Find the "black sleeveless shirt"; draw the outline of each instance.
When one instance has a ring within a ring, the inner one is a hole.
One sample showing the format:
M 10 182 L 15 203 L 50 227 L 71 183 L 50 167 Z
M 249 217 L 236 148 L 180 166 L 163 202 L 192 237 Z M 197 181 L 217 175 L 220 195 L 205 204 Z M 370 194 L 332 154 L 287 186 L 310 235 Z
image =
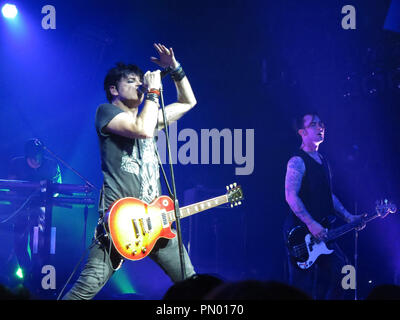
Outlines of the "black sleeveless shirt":
M 298 194 L 306 209 L 310 214 L 314 220 L 321 224 L 326 226 L 324 219 L 335 214 L 332 196 L 331 176 L 329 166 L 326 160 L 321 155 L 322 164 L 320 164 L 304 151 L 300 149 L 299 151 L 295 152 L 294 156 L 301 157 L 305 165 L 305 170 L 302 181 L 301 187 Z M 290 210 L 286 223 L 285 222 L 286 228 L 293 227 L 297 225 L 304 225 L 304 223 Z

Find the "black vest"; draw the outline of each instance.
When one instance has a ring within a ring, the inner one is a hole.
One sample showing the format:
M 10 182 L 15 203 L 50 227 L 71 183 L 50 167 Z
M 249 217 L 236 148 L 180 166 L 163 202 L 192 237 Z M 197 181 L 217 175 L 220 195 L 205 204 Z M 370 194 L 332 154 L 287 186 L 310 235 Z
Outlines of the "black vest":
M 312 157 L 302 150 L 299 150 L 293 155 L 301 157 L 305 165 L 305 170 L 300 190 L 298 194 L 306 209 L 315 221 L 326 226 L 327 226 L 323 219 L 335 214 L 334 209 L 332 195 L 331 178 L 329 166 L 326 160 L 321 156 L 322 160 L 322 164 L 317 163 Z M 286 223 L 287 227 L 298 225 L 302 225 L 304 223 L 292 212 L 290 212 Z

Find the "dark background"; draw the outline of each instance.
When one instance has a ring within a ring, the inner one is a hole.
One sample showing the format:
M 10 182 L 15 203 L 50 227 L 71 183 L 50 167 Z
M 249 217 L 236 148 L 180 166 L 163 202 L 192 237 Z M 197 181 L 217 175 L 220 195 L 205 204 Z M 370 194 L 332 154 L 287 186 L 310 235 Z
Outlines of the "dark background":
M 94 115 L 97 106 L 105 101 L 102 83 L 107 70 L 119 61 L 135 63 L 145 70 L 155 70 L 149 57 L 157 54 L 151 44 L 158 42 L 171 46 L 189 78 L 198 102 L 195 108 L 178 122 L 178 131 L 188 127 L 197 131 L 200 143 L 200 129 L 242 129 L 243 149 L 246 129 L 254 129 L 254 169 L 250 175 L 236 175 L 237 164 L 223 164 L 203 164 L 175 165 L 178 196 L 181 206 L 225 193 L 225 185 L 236 182 L 242 185 L 245 197 L 240 207 L 215 209 L 182 221 L 183 238 L 190 251 L 193 263 L 199 273 L 214 273 L 229 280 L 252 279 L 285 281 L 285 258 L 281 227 L 288 210 L 284 196 L 284 179 L 287 160 L 300 143 L 291 127 L 292 117 L 307 110 L 316 110 L 327 125 L 326 140 L 319 150 L 329 159 L 333 173 L 334 192 L 352 213 L 373 212 L 376 200 L 387 197 L 394 202 L 399 202 L 399 162 L 400 34 L 395 30 L 397 21 L 389 23 L 389 13 L 399 15 L 400 9 L 395 7 L 396 1 L 251 1 L 115 1 L 15 1 L 20 11 L 16 22 L 0 19 L 0 102 L 0 178 L 6 179 L 8 162 L 13 156 L 22 155 L 24 142 L 33 136 L 41 139 L 46 146 L 96 186 L 102 183 L 97 137 L 94 128 Z M 378 283 L 400 283 L 400 217 L 392 215 L 372 222 L 359 235 L 358 286 L 361 299 Z M 160 298 L 172 283 L 149 258 L 139 262 L 127 262 L 98 296 L 106 299 L 136 292 L 146 297 Z M 83 208 L 54 208 L 53 223 L 57 228 L 57 293 L 61 289 L 82 254 Z M 5 263 L 12 253 L 11 226 L 3 223 L 0 227 L 2 280 L 11 286 L 15 260 Z M 56 7 L 56 30 L 43 30 L 41 9 L 46 3 Z M 356 10 L 356 30 L 344 30 L 341 25 L 343 5 L 352 4 Z M 97 218 L 97 209 L 94 205 L 89 211 L 86 245 L 90 244 Z M 354 233 L 342 237 L 340 242 L 353 264 Z M 167 104 L 176 98 L 172 81 L 168 77 L 164 82 L 164 97 Z M 85 183 L 65 166 L 61 166 L 64 183 Z M 9 206 L 0 205 L 0 215 L 5 218 L 10 213 Z M 221 156 L 225 140 L 221 139 Z M 186 142 L 178 141 L 178 148 Z

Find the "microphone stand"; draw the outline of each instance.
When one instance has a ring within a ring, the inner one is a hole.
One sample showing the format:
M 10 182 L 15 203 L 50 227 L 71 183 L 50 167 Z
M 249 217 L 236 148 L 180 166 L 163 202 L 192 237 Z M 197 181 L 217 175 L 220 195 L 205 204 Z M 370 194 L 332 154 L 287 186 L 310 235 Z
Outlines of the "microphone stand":
M 354 300 L 358 300 L 357 291 L 357 286 L 358 288 L 357 281 L 357 277 L 358 269 L 357 271 L 358 257 L 358 233 L 357 229 L 354 229 L 354 260 L 355 278 L 355 283 L 354 296 Z M 357 201 L 355 201 L 355 211 L 354 209 L 355 215 L 357 215 L 358 210 Z
M 86 190 L 86 193 L 90 192 L 91 190 L 95 189 L 99 190 L 99 189 L 82 176 L 82 175 L 73 168 L 45 146 L 41 141 L 37 139 L 35 142 L 35 144 L 39 145 L 53 157 L 62 164 L 73 172 L 78 176 L 85 182 L 88 187 Z M 84 230 L 82 238 L 82 243 L 84 249 L 85 247 L 85 241 L 87 225 L 88 212 L 88 208 L 86 204 L 85 206 L 84 211 Z M 48 220 L 47 218 L 46 221 Z M 51 220 L 50 223 L 51 225 Z
M 174 202 L 174 207 L 176 227 L 179 251 L 180 262 L 182 279 L 183 281 L 185 278 L 184 257 L 183 250 L 183 246 L 181 234 L 180 217 L 180 213 L 179 204 L 176 193 L 176 188 L 173 168 L 171 152 L 168 131 L 168 127 L 165 109 L 163 95 L 163 87 L 161 83 L 160 92 L 160 104 L 162 109 L 164 126 L 168 156 L 170 167 L 171 180 L 173 200 Z
M 355 271 L 355 283 L 354 296 L 354 300 L 358 300 L 358 291 L 357 293 L 358 287 L 357 281 L 358 265 L 358 232 L 359 231 L 355 230 L 354 244 L 355 248 L 354 261 L 355 267 L 354 265 Z
M 90 188 L 99 190 L 99 188 L 98 188 L 91 183 L 78 172 L 68 164 L 60 158 L 50 150 L 42 143 L 39 141 L 38 141 L 44 150 L 48 152 L 50 154 L 57 160 L 62 163 L 62 164 L 73 172 L 83 180 Z

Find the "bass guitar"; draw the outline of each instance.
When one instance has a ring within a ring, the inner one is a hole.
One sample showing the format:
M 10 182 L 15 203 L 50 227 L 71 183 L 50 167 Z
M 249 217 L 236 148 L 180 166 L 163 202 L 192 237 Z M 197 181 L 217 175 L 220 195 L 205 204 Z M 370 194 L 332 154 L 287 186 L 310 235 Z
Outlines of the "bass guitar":
M 151 252 L 159 238 L 164 238 L 171 239 L 177 236 L 171 229 L 171 225 L 175 220 L 174 202 L 169 196 L 160 196 L 148 204 L 138 199 L 131 197 L 122 198 L 114 202 L 105 215 L 104 220 L 105 228 L 119 254 L 126 259 L 136 261 L 144 258 Z M 240 205 L 243 198 L 242 188 L 234 183 L 227 187 L 227 194 L 180 208 L 180 218 L 184 218 L 195 214 L 227 203 L 231 203 L 231 207 Z
M 300 225 L 292 228 L 288 234 L 287 243 L 290 255 L 301 269 L 307 269 L 312 266 L 320 255 L 325 254 L 331 254 L 334 250 L 329 249 L 327 246 L 328 243 L 353 230 L 358 228 L 362 224 L 373 220 L 378 217 L 382 218 L 386 217 L 389 213 L 393 213 L 397 211 L 396 206 L 385 199 L 384 201 L 377 201 L 375 209 L 376 213 L 372 215 L 367 215 L 353 222 L 349 223 L 328 231 L 326 236 L 323 241 L 318 241 L 309 231 L 305 225 Z

